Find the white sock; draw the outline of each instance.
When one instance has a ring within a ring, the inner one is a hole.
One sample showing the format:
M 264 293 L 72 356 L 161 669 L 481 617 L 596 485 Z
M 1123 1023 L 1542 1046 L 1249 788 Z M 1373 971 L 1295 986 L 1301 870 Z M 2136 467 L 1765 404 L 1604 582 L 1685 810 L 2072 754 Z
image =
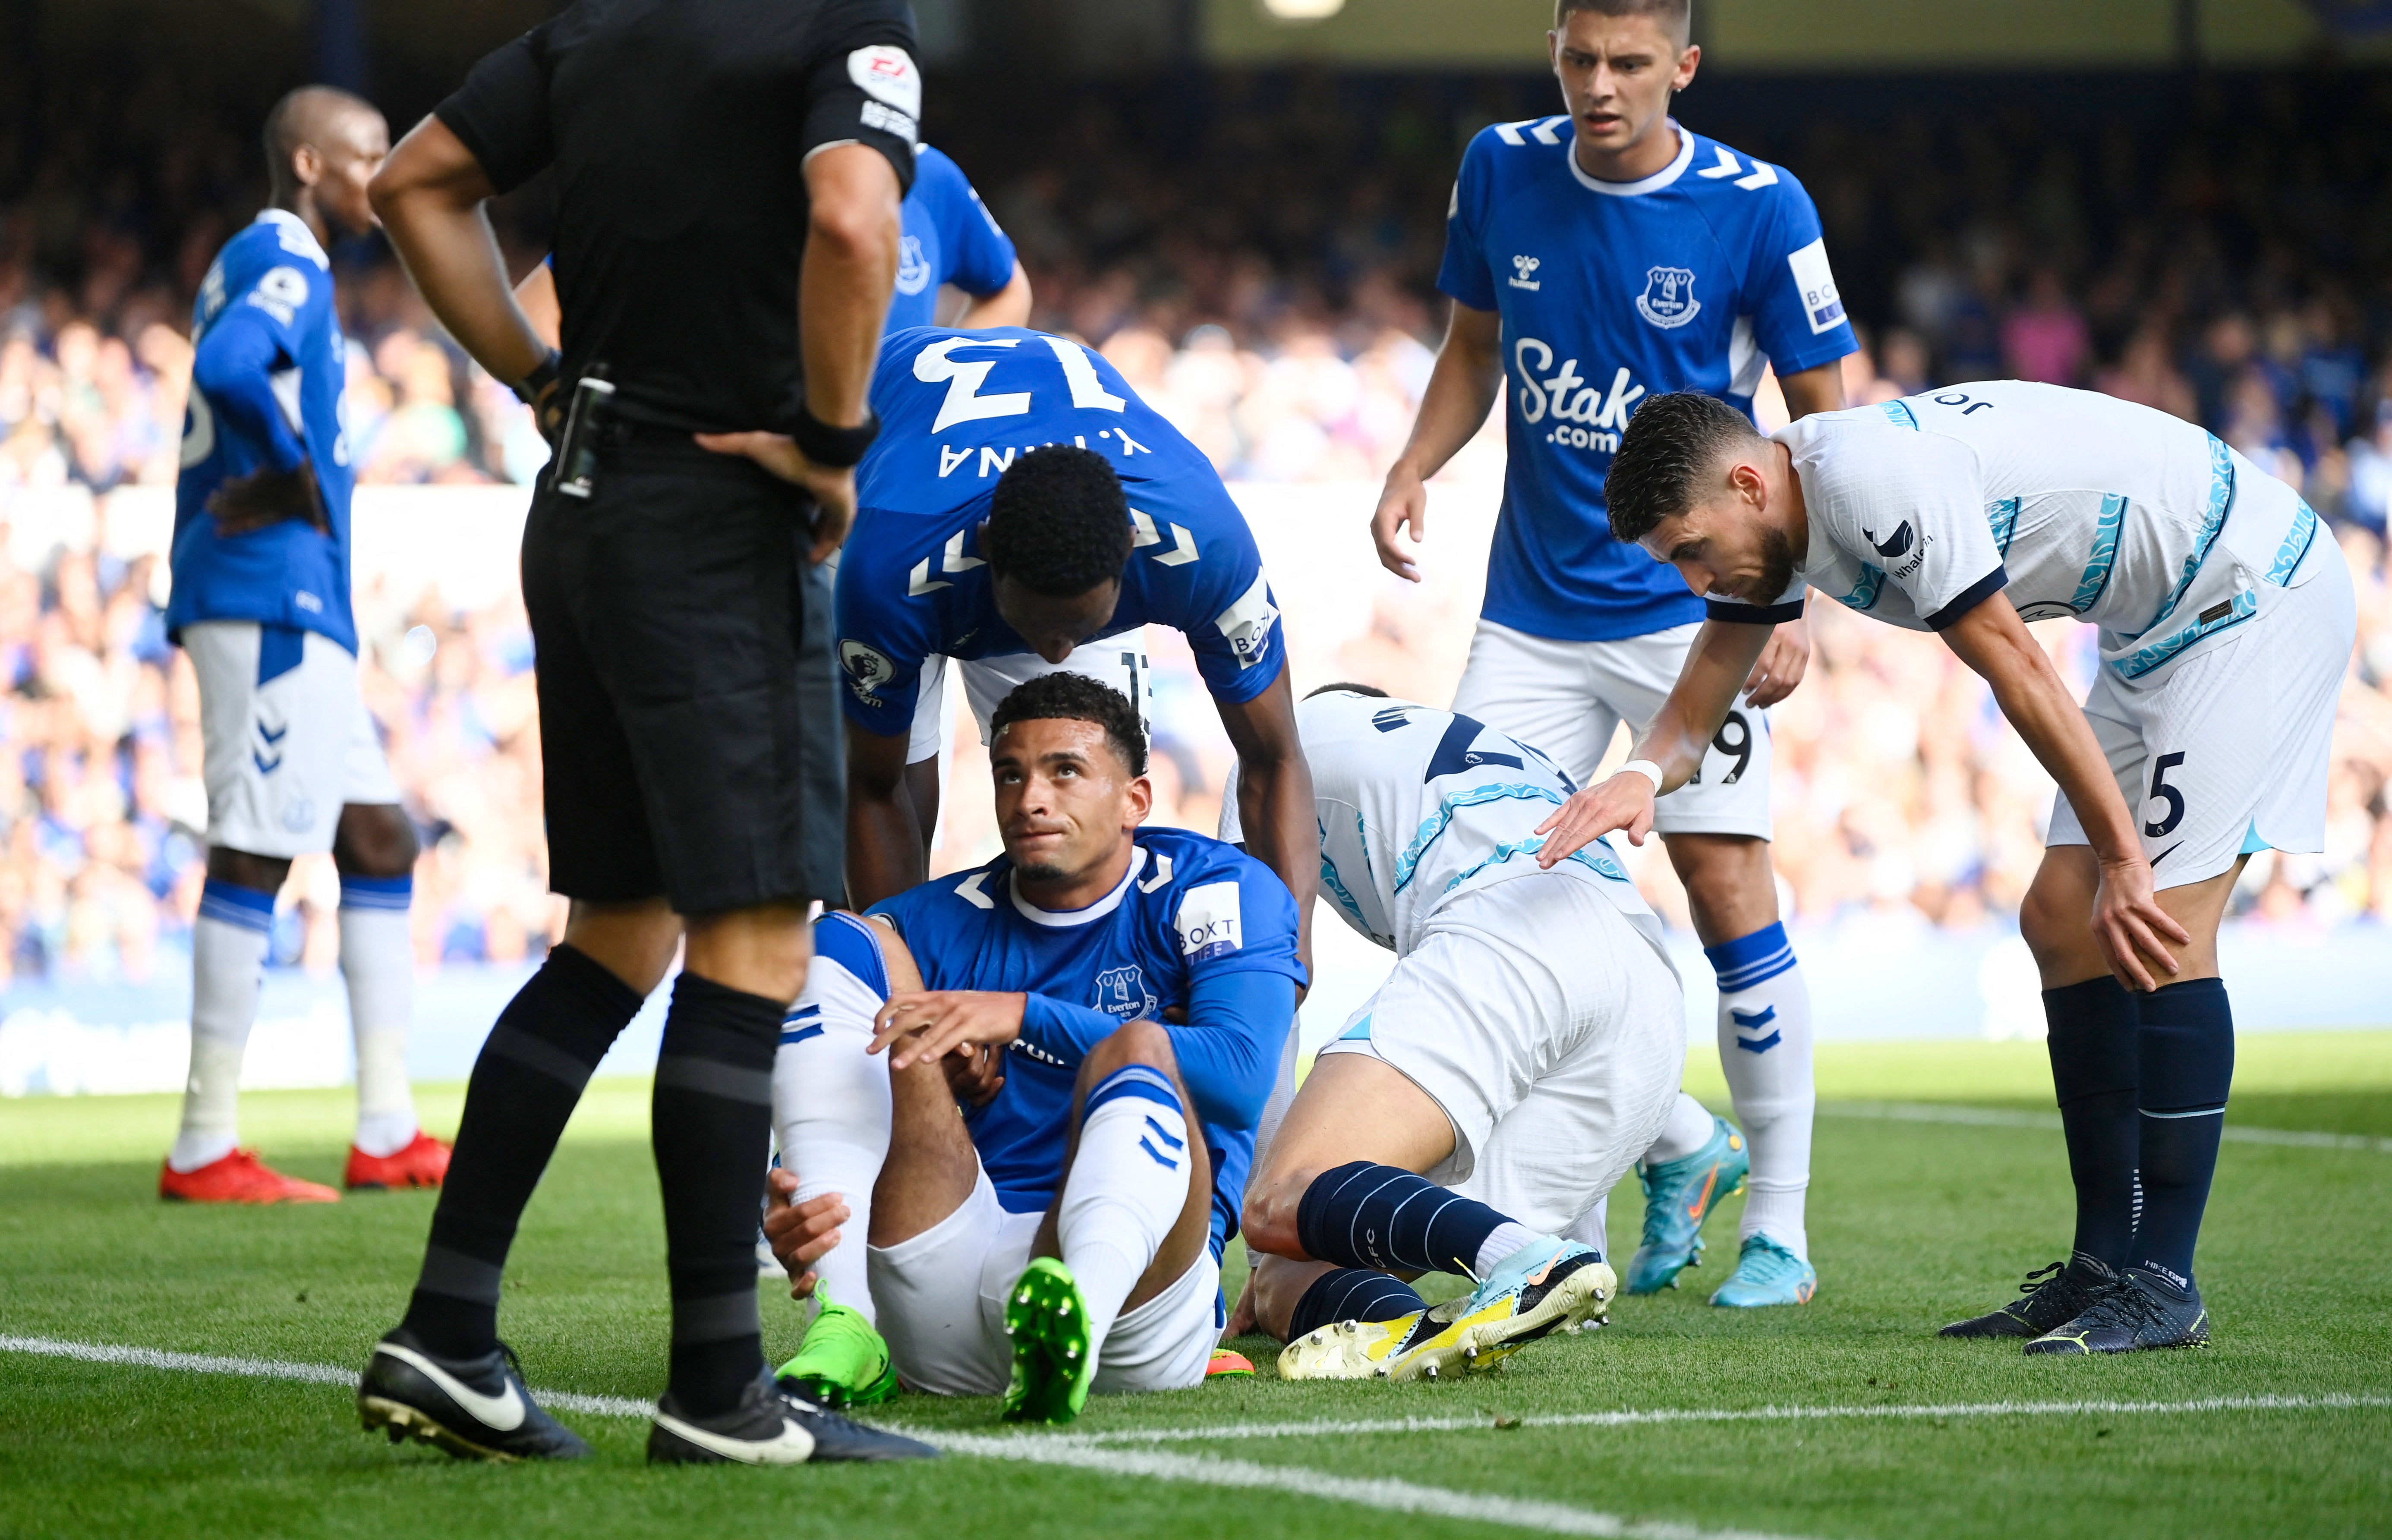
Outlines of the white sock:
M 420 1132 L 405 1063 L 406 1038 L 411 1016 L 414 966 L 408 912 L 411 899 L 411 877 L 382 878 L 343 876 L 339 914 L 342 967 L 349 995 L 357 1059 L 358 1106 L 357 1147 L 369 1156 L 388 1157 L 406 1147 Z
M 1541 1238 L 1540 1234 L 1514 1221 L 1506 1221 L 1496 1228 L 1482 1245 L 1473 1262 L 1476 1276 L 1483 1279 L 1506 1259 L 1521 1249 Z
M 1566 1229 L 1565 1237 L 1592 1247 L 1598 1254 L 1606 1258 L 1610 1255 L 1607 1240 L 1607 1193 L 1604 1197 L 1598 1198 L 1592 1207 Z
M 1796 1255 L 1808 1259 L 1804 1219 L 1814 1106 L 1812 1023 L 1807 986 L 1781 927 L 1775 926 L 1707 951 L 1720 974 L 1718 1046 L 1736 1113 L 1748 1145 L 1751 1168 L 1739 1240 L 1762 1233 Z
M 1640 1164 L 1647 1167 L 1682 1159 L 1695 1153 L 1710 1140 L 1715 1131 L 1715 1117 L 1700 1103 L 1682 1090 L 1674 1101 L 1660 1133 L 1643 1157 Z
M 1188 1202 L 1190 1169 L 1185 1112 L 1167 1077 L 1150 1067 L 1134 1064 L 1116 1070 L 1089 1092 L 1074 1159 L 1066 1178 L 1058 1210 L 1060 1258 L 1072 1271 L 1087 1310 L 1091 1359 L 1100 1365 L 1102 1345 L 1129 1294 L 1150 1267 Z
M 875 1014 L 886 998 L 840 960 L 863 961 L 848 944 L 823 948 L 830 925 L 848 924 L 827 918 L 816 929 L 820 951 L 809 967 L 805 987 L 784 1024 L 774 1075 L 774 1117 L 783 1167 L 798 1176 L 797 1203 L 835 1192 L 843 1198 L 852 1215 L 841 1226 L 841 1242 L 812 1265 L 831 1301 L 855 1309 L 877 1326 L 877 1314 L 868 1286 L 867 1249 L 873 1189 L 887 1157 L 892 1126 L 892 1099 L 886 1059 L 867 1054 Z
M 273 895 L 214 880 L 206 881 L 193 932 L 193 993 L 190 1059 L 180 1131 L 168 1160 L 176 1172 L 188 1172 L 224 1158 L 238 1145 L 237 1110 L 241 1059 L 255 1016 L 273 911 Z

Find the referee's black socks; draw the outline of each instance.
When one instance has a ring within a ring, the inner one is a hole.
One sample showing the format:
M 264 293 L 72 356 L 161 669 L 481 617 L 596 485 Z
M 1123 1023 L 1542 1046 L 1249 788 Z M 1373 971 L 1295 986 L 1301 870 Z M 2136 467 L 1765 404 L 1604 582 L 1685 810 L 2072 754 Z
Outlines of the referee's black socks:
M 493 1349 L 501 1271 L 520 1218 L 592 1072 L 642 1004 L 642 996 L 609 970 L 570 945 L 559 944 L 502 1013 L 476 1058 L 451 1159 L 434 1216 L 423 1264 L 403 1326 L 436 1356 L 476 1357 Z
M 684 971 L 675 984 L 653 1087 L 653 1144 L 664 1206 L 673 1321 L 669 1393 L 681 1415 L 703 1417 L 730 1409 L 763 1370 L 754 1244 L 771 1132 L 773 1070 L 786 1003 L 734 989 Z

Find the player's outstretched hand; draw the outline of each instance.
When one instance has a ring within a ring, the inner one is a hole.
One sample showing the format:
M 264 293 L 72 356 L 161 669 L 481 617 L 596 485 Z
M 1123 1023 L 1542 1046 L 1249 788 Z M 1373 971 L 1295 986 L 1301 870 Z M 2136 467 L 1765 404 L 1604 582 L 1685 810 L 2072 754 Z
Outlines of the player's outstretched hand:
M 1399 464 L 1390 471 L 1372 521 L 1372 533 L 1380 562 L 1388 571 L 1415 583 L 1421 576 L 1415 562 L 1395 544 L 1398 531 L 1408 529 L 1409 539 L 1415 546 L 1425 539 L 1427 491 L 1422 479 Z
M 220 537 L 239 536 L 288 520 L 299 520 L 326 534 L 330 530 L 311 463 L 304 459 L 294 471 L 283 472 L 268 468 L 224 481 L 211 496 L 204 506 L 215 520 L 215 533 Z
M 853 518 L 856 496 L 853 468 L 823 467 L 810 460 L 786 434 L 760 431 L 722 434 L 694 434 L 698 446 L 711 452 L 748 458 L 779 478 L 807 489 L 819 508 L 813 525 L 814 543 L 808 559 L 819 565 L 842 545 Z
M 1791 694 L 1805 676 L 1811 654 L 1806 623 L 1799 619 L 1776 625 L 1744 687 L 1748 705 L 1757 708 L 1771 707 Z
M 935 1060 L 967 1045 L 1004 1047 L 1020 1038 L 1027 996 L 1019 992 L 950 990 L 902 992 L 890 997 L 875 1017 L 875 1036 L 867 1051 L 874 1054 L 892 1049 L 890 1061 L 892 1071 Z
M 1549 870 L 1600 836 L 1615 830 L 1626 830 L 1632 842 L 1641 847 L 1653 823 L 1655 796 L 1651 781 L 1642 773 L 1628 770 L 1575 794 L 1534 832 L 1548 836 L 1536 856 L 1540 868 Z
M 2148 992 L 2161 986 L 2144 962 L 2148 958 L 2172 977 L 2180 970 L 2176 958 L 2162 938 L 2182 945 L 2190 944 L 2190 933 L 2156 901 L 2151 865 L 2138 854 L 2122 862 L 2102 861 L 2093 912 L 2094 930 L 2114 977 L 2129 990 Z
M 799 1175 L 784 1167 L 768 1172 L 766 1212 L 762 1221 L 763 1231 L 774 1257 L 790 1275 L 792 1299 L 809 1298 L 818 1283 L 812 1264 L 835 1248 L 843 1237 L 838 1227 L 851 1218 L 851 1210 L 838 1193 L 825 1194 L 799 1204 L 792 1201 L 799 1185 Z

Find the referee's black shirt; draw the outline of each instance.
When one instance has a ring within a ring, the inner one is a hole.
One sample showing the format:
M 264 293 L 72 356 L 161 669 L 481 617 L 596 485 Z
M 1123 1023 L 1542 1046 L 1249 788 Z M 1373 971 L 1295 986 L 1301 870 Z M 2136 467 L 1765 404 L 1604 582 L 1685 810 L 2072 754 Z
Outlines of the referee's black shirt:
M 802 164 L 816 149 L 860 142 L 886 154 L 904 188 L 913 181 L 920 90 L 910 6 L 900 0 L 581 0 L 556 17 L 485 58 L 436 113 L 474 155 L 501 194 L 553 163 L 559 183 L 553 265 L 563 314 L 564 376 L 568 382 L 603 360 L 618 386 L 617 409 L 625 418 L 693 432 L 786 428 L 802 399 L 798 332 L 798 283 L 809 221 Z

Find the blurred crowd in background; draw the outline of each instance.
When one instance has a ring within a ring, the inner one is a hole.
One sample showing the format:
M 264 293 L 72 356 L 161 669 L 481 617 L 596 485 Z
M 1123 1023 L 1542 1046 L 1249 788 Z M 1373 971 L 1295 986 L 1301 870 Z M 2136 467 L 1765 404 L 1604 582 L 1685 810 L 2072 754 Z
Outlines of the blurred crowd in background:
M 2237 903 L 2277 925 L 2392 918 L 2392 612 L 2383 537 L 2392 489 L 2392 136 L 2334 126 L 2392 121 L 2392 76 L 2223 77 L 2067 123 L 1888 88 L 1858 106 L 1700 82 L 1681 108 L 1689 124 L 1791 168 L 1817 200 L 1844 296 L 1868 346 L 1845 370 L 1854 402 L 2005 374 L 2100 389 L 2197 421 L 2303 492 L 2337 528 L 2358 581 L 2361 634 L 2344 703 L 2324 854 L 2254 860 Z M 152 558 L 110 555 L 110 495 L 173 485 L 189 365 L 189 301 L 215 250 L 263 201 L 254 130 L 187 99 L 163 71 L 54 105 L 39 152 L 0 138 L 0 977 L 146 977 L 194 911 L 204 816 L 191 674 L 159 623 L 166 579 Z M 1546 112 L 1549 82 L 1219 74 L 1161 90 L 1090 89 L 1073 110 L 1031 117 L 975 98 L 973 82 L 931 93 L 930 138 L 958 159 L 1019 245 L 1037 293 L 1034 324 L 1089 340 L 1237 483 L 1316 484 L 1356 510 L 1347 560 L 1371 574 L 1367 493 L 1405 440 L 1445 311 L 1433 288 L 1452 168 L 1478 126 Z M 2005 925 L 2038 857 L 2050 787 L 1975 680 L 1940 645 L 1821 606 L 1812 678 L 1775 715 L 1777 866 L 1798 921 Z M 359 574 L 367 691 L 426 846 L 415 918 L 422 959 L 507 961 L 536 953 L 562 922 L 545 889 L 528 631 L 512 597 L 473 611 Z M 364 485 L 529 484 L 547 454 L 526 412 L 441 334 L 378 240 L 335 253 L 349 346 L 349 434 Z M 1466 645 L 1471 611 L 1389 590 L 1353 634 L 1295 639 L 1318 666 L 1441 703 Z M 1157 636 L 1159 819 L 1210 828 L 1228 751 L 1176 639 Z M 285 900 L 277 960 L 326 965 L 334 951 L 329 864 L 302 861 Z M 1439 498 L 1493 506 L 1502 458 L 1500 416 L 1451 469 Z M 100 514 L 92 537 L 43 547 L 32 511 L 91 495 Z M 538 183 L 500 210 L 501 237 L 519 265 L 540 252 Z M 956 796 L 941 858 L 950 864 L 986 854 L 994 835 Z M 2081 684 L 2089 676 L 2091 633 L 2056 625 L 2046 640 Z M 1292 633 L 1304 628 L 1310 573 L 1277 575 Z M 1640 861 L 1664 912 L 1683 913 L 1663 861 Z

